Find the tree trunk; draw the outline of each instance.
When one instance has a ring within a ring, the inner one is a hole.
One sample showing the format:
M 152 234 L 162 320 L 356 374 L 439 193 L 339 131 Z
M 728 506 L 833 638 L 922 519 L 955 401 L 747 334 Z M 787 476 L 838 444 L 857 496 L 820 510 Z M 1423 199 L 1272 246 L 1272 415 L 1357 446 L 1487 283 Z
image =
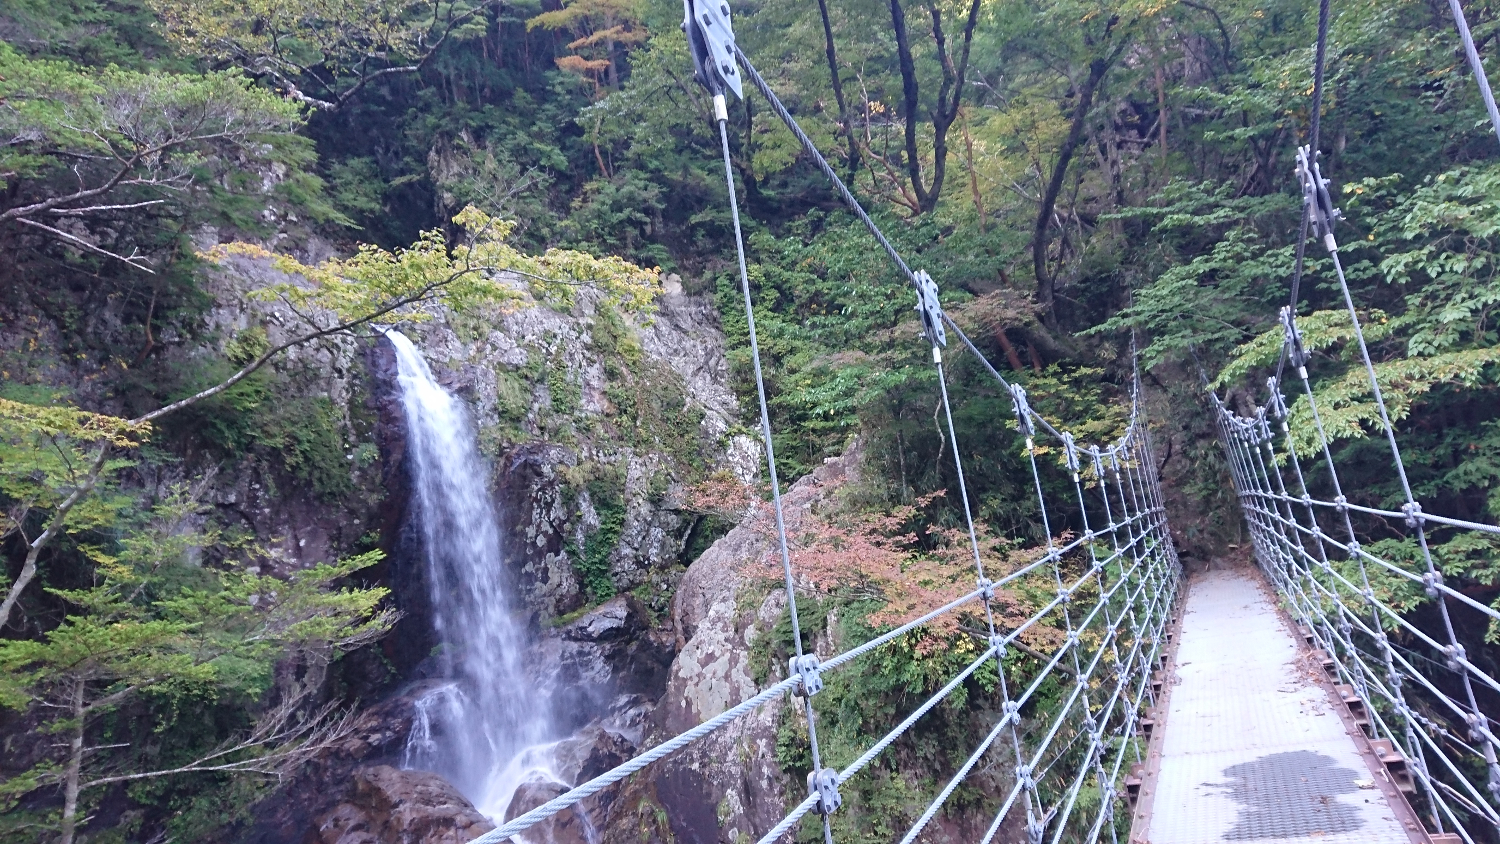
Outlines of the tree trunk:
M 1014 346 L 1009 339 L 1004 326 L 998 326 L 995 333 L 997 341 L 1001 347 L 1012 369 L 1017 372 L 1024 372 L 1024 367 Z
M 71 729 L 68 744 L 68 758 L 64 773 L 63 792 L 64 801 L 61 820 L 60 844 L 73 844 L 76 832 L 79 789 L 84 736 L 84 710 L 83 701 L 85 681 L 81 678 L 76 680 L 71 702 L 74 723 Z
M 1032 242 L 1033 261 L 1037 287 L 1037 301 L 1041 308 L 1041 316 L 1047 327 L 1055 329 L 1057 324 L 1054 306 L 1055 290 L 1055 279 L 1047 267 L 1046 254 L 1050 241 L 1049 232 L 1056 203 L 1065 182 L 1067 170 L 1073 156 L 1083 140 L 1085 126 L 1096 92 L 1108 68 L 1108 62 L 1103 58 L 1096 58 L 1090 64 L 1088 77 L 1079 91 L 1068 135 L 1059 151 L 1058 158 L 1043 196 L 1036 220 Z
M 920 110 L 919 87 L 906 24 L 906 17 L 899 0 L 889 0 L 893 32 L 897 44 L 898 63 L 902 81 L 906 167 L 919 208 L 924 208 L 927 203 L 927 192 L 923 184 L 923 178 L 917 140 L 917 126 Z
M 847 170 L 850 181 L 858 170 L 860 162 L 859 150 L 853 134 L 852 125 L 843 91 L 832 28 L 826 0 L 817 0 L 825 38 L 825 54 L 829 70 L 831 86 L 835 96 L 841 130 L 847 145 Z
M 930 116 L 933 129 L 933 164 L 931 185 L 924 184 L 918 144 L 917 127 L 921 112 L 920 93 L 905 15 L 899 0 L 889 0 L 892 25 L 897 45 L 898 63 L 902 79 L 906 168 L 919 213 L 928 213 L 936 208 L 946 176 L 947 134 L 959 113 L 973 35 L 977 26 L 980 0 L 973 0 L 964 26 L 958 60 L 956 65 L 949 50 L 938 5 L 927 3 L 932 22 L 932 34 L 938 59 L 943 73 L 943 81 Z

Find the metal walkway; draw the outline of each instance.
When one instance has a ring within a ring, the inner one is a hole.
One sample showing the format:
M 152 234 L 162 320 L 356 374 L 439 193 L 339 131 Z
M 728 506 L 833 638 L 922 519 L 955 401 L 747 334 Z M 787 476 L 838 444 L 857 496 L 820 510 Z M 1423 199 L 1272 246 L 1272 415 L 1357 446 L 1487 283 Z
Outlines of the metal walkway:
M 1300 647 L 1268 597 L 1257 571 L 1241 569 L 1212 571 L 1195 578 L 1188 589 L 1175 660 L 1168 673 L 1162 740 L 1151 760 L 1133 840 L 1145 844 L 1205 844 L 1228 841 L 1303 842 L 1326 844 L 1405 844 L 1426 839 L 1409 836 L 1382 789 L 1391 787 L 1365 761 L 1356 728 L 1342 718 L 1307 651 Z

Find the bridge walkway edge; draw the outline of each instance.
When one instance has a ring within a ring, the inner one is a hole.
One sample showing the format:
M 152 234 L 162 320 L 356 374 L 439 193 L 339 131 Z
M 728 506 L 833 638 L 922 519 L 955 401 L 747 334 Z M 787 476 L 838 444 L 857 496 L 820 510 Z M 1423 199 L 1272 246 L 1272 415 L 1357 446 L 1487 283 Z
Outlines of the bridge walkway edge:
M 1272 844 L 1426 844 L 1429 840 L 1403 796 L 1378 762 L 1367 740 L 1278 603 L 1275 593 L 1256 566 L 1218 562 L 1185 583 L 1153 715 L 1154 724 L 1132 821 L 1131 844 L 1207 844 L 1243 840 Z

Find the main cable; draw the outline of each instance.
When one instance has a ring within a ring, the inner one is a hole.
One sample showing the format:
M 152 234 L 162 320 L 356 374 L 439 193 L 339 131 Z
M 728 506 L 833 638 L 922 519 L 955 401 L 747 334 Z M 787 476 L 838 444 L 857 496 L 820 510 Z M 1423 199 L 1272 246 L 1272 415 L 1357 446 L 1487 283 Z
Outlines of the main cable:
M 1464 48 L 1467 59 L 1483 99 L 1492 127 L 1500 139 L 1500 110 L 1497 106 L 1488 78 L 1475 44 L 1461 4 L 1460 0 L 1447 0 Z

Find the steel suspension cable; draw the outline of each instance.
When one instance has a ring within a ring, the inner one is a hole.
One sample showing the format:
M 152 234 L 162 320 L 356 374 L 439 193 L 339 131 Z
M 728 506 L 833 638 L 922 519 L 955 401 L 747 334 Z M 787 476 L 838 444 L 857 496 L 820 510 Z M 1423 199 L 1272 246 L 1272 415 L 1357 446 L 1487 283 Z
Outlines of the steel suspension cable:
M 1448 4 L 1465 51 L 1466 58 L 1483 100 L 1493 130 L 1500 139 L 1500 112 L 1490 85 L 1489 80 L 1476 46 L 1460 0 L 1448 0 Z

